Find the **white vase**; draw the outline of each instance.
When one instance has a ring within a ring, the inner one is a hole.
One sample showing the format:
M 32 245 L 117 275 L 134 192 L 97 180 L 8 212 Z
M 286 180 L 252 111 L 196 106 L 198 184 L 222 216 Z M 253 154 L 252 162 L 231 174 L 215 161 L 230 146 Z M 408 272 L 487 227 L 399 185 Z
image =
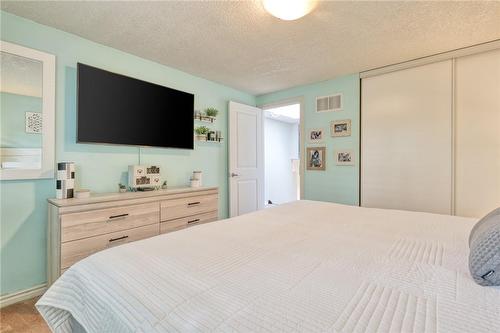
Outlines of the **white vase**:
M 193 171 L 192 179 L 198 180 L 199 182 L 199 186 L 202 186 L 202 171 Z

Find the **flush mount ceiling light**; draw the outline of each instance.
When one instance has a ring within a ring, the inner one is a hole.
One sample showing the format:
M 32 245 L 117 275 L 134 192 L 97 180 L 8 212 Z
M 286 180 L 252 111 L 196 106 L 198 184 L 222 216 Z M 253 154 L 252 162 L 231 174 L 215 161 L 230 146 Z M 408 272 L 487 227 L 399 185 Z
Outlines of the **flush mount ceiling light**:
M 316 5 L 317 1 L 315 0 L 262 0 L 263 5 L 266 11 L 272 15 L 280 19 L 285 20 L 295 20 L 300 18 L 306 15 L 312 11 Z

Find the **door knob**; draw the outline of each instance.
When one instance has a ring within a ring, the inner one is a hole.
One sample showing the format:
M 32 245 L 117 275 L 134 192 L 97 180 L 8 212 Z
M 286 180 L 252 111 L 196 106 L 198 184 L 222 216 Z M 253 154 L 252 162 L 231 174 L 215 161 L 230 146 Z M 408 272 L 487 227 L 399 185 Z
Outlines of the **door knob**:
M 239 176 L 239 174 L 233 173 L 230 174 L 231 177 L 235 177 Z

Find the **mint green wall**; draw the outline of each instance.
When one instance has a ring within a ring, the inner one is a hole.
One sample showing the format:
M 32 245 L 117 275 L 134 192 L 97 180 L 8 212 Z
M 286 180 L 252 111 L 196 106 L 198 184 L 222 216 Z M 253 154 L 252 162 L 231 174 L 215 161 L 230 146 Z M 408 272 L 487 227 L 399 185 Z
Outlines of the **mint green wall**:
M 127 165 L 138 163 L 138 147 L 76 144 L 76 63 L 81 62 L 112 71 L 190 92 L 195 93 L 195 108 L 200 109 L 212 105 L 221 111 L 214 128 L 222 130 L 227 139 L 227 101 L 233 100 L 252 105 L 261 105 L 303 95 L 305 103 L 305 129 L 323 127 L 328 135 L 330 121 L 336 119 L 352 119 L 352 136 L 344 138 L 326 138 L 327 154 L 327 171 L 305 171 L 305 199 L 320 200 L 351 204 L 358 204 L 359 170 L 359 154 L 356 154 L 356 167 L 341 167 L 334 164 L 333 149 L 354 149 L 359 152 L 359 75 L 346 76 L 337 79 L 299 87 L 256 97 L 224 86 L 81 38 L 1 11 L 1 39 L 54 54 L 57 62 L 56 83 L 56 161 L 74 161 L 77 166 L 77 186 L 97 192 L 115 191 L 117 183 L 126 181 Z M 37 180 L 0 181 L 0 246 L 0 291 L 2 295 L 28 288 L 46 282 L 46 250 L 47 198 L 55 196 L 54 180 Z M 141 148 L 141 162 L 159 164 L 170 185 L 185 185 L 192 170 L 203 170 L 205 185 L 218 185 L 221 191 L 220 210 L 222 216 L 227 216 L 228 208 L 227 159 L 227 140 L 222 144 L 198 143 L 194 151 L 152 148 Z M 344 111 L 319 114 L 315 113 L 315 97 L 339 92 L 344 94 Z
M 257 96 L 257 105 L 263 105 L 281 101 L 295 97 L 303 97 L 305 105 L 305 113 L 304 118 L 305 132 L 311 128 L 324 128 L 326 136 L 324 143 L 327 155 L 325 171 L 305 171 L 304 192 L 305 199 L 334 202 L 355 205 L 359 205 L 359 149 L 360 95 L 359 76 L 356 74 L 342 77 L 332 80 L 297 87 L 273 93 Z M 315 100 L 317 96 L 331 95 L 335 93 L 343 93 L 343 110 L 337 112 L 315 113 Z M 331 120 L 340 120 L 343 119 L 352 119 L 352 136 L 331 138 L 329 128 Z M 334 151 L 337 149 L 352 149 L 356 151 L 355 166 L 335 166 Z M 306 147 L 309 145 L 306 140 Z
M 87 40 L 1 11 L 1 39 L 56 55 L 56 161 L 75 161 L 77 168 L 77 186 L 97 192 L 116 191 L 117 183 L 125 180 L 128 165 L 138 163 L 138 147 L 76 144 L 76 62 L 82 62 L 111 71 L 190 92 L 195 94 L 195 108 L 200 109 L 209 106 L 217 107 L 221 112 L 213 128 L 220 129 L 227 138 L 227 104 L 230 99 L 255 106 L 255 97 L 233 89 Z M 47 198 L 55 196 L 54 179 L 47 180 L 2 181 L 0 193 L 1 215 L 0 291 L 2 295 L 28 288 L 46 281 L 46 250 Z M 204 185 L 218 185 L 220 189 L 220 210 L 222 217 L 227 216 L 228 187 L 227 180 L 227 140 L 221 145 L 208 143 L 196 145 L 195 151 L 152 148 L 143 148 L 141 163 L 153 163 L 161 166 L 163 175 L 171 185 L 186 185 L 192 170 L 203 170 Z
M 16 148 L 41 148 L 42 138 L 41 134 L 25 133 L 25 112 L 42 112 L 42 101 L 40 97 L 27 96 L 9 93 L 0 92 L 0 147 L 7 148 L 15 147 Z

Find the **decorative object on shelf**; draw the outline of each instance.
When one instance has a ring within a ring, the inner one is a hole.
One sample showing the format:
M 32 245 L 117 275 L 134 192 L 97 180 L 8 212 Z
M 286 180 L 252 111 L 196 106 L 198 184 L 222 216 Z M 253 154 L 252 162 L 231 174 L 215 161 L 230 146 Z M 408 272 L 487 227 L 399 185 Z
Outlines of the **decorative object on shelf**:
M 308 141 L 311 143 L 320 143 L 323 141 L 324 129 L 322 128 L 316 128 L 314 129 L 310 129 L 308 132 Z
M 345 120 L 340 120 L 332 121 L 331 124 L 331 136 L 334 137 L 340 137 L 351 136 L 351 121 L 352 120 L 349 119 Z
M 200 126 L 195 128 L 196 138 L 197 141 L 207 141 L 207 135 L 210 131 L 210 129 L 208 127 L 204 126 Z
M 61 162 L 57 164 L 56 192 L 56 198 L 59 199 L 73 198 L 74 194 L 75 176 L 75 166 L 74 162 Z
M 199 182 L 199 186 L 202 186 L 202 171 L 193 171 L 193 174 L 191 178 L 193 180 L 198 180 Z
M 223 139 L 221 131 L 217 131 L 209 130 L 209 132 L 207 134 L 206 140 L 197 140 L 199 141 L 216 142 L 220 143 Z
M 80 199 L 89 198 L 90 196 L 90 190 L 86 189 L 79 189 L 81 190 L 77 190 L 73 193 L 75 194 L 74 197 Z
M 25 112 L 25 131 L 26 133 L 35 134 L 41 134 L 42 132 L 42 113 L 38 112 Z
M 164 181 L 161 186 L 161 189 L 167 189 L 167 181 Z
M 326 147 L 309 147 L 307 148 L 307 152 L 306 159 L 307 157 L 306 164 L 307 170 L 319 170 L 324 171 L 326 168 Z
M 336 163 L 337 165 L 348 166 L 352 166 L 355 164 L 354 159 L 354 151 L 352 150 L 343 150 L 341 151 L 335 151 L 335 157 Z
M 131 165 L 128 169 L 128 176 L 129 186 L 132 188 L 141 190 L 158 187 L 160 186 L 160 167 L 152 165 L 151 166 L 139 165 Z
M 199 110 L 195 110 L 194 115 L 194 119 L 199 121 L 212 123 L 215 121 L 216 117 L 219 112 L 218 109 L 217 109 L 213 107 L 209 107 L 204 110 L 204 112 L 200 112 Z
M 119 183 L 118 186 L 119 188 L 119 192 L 121 193 L 123 193 L 127 192 L 127 188 L 126 185 L 125 185 L 121 183 Z
M 205 126 L 200 126 L 195 128 L 195 140 L 200 141 L 221 142 L 223 139 L 220 131 L 213 130 Z M 202 112 L 195 110 L 194 115 L 194 119 L 199 121 L 213 123 L 215 119 L 219 112 L 219 110 L 213 107 L 208 107 Z
M 219 111 L 219 110 L 213 107 L 209 107 L 205 109 L 205 112 L 206 116 L 215 118 L 218 115 Z
M 215 121 L 215 117 L 211 117 L 204 114 L 199 111 L 196 111 L 199 113 L 195 114 L 194 119 L 198 121 L 212 123 Z

